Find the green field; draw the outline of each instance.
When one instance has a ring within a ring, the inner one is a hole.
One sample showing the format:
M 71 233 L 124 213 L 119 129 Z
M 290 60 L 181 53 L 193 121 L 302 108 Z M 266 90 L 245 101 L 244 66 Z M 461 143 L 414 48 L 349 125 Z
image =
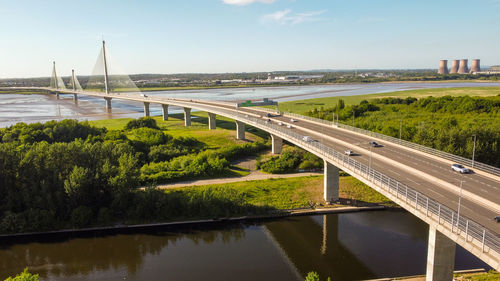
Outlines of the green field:
M 166 131 L 166 133 L 175 137 L 192 137 L 206 144 L 208 148 L 216 148 L 225 146 L 231 144 L 242 144 L 251 141 L 261 141 L 268 138 L 268 134 L 254 128 L 247 128 L 246 136 L 247 140 L 237 140 L 235 136 L 235 124 L 233 120 L 221 116 L 217 116 L 217 129 L 213 130 L 208 130 L 208 120 L 207 113 L 203 112 L 196 112 L 191 114 L 193 118 L 190 126 L 184 126 L 183 114 L 175 114 L 169 115 L 169 121 L 163 121 L 162 117 L 153 117 L 156 121 L 159 127 Z M 134 118 L 121 118 L 119 119 L 108 119 L 89 121 L 91 125 L 102 128 L 104 127 L 110 130 L 123 130 L 128 122 Z
M 418 98 L 431 96 L 438 97 L 450 95 L 451 96 L 461 96 L 465 95 L 476 96 L 495 96 L 500 94 L 500 87 L 465 87 L 463 88 L 446 88 L 424 89 L 401 91 L 386 93 L 349 96 L 344 96 L 321 98 L 284 102 L 279 104 L 279 108 L 281 111 L 297 113 L 301 114 L 315 108 L 324 107 L 332 107 L 337 104 L 339 99 L 344 100 L 346 105 L 358 104 L 363 100 L 367 100 L 386 97 L 400 97 L 398 98 L 414 97 Z
M 315 206 L 323 205 L 323 176 L 305 176 L 307 177 L 283 178 L 279 178 L 263 180 L 247 181 L 223 184 L 218 184 L 170 189 L 166 191 L 167 195 L 170 192 L 191 192 L 202 193 L 208 190 L 215 189 L 222 190 L 227 194 L 237 193 L 239 198 L 243 198 L 243 204 L 248 204 L 259 207 L 268 207 L 280 210 L 285 210 L 310 207 L 312 202 Z M 343 198 L 356 200 L 358 204 L 363 205 L 378 204 L 391 207 L 396 207 L 394 203 L 382 195 L 351 176 L 340 177 L 339 190 L 340 197 Z

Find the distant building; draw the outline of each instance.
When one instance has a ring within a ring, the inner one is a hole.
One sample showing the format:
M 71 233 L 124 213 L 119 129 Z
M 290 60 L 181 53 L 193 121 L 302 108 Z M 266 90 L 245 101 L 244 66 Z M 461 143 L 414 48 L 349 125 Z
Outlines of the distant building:
M 500 72 L 500 65 L 495 65 L 497 66 L 491 66 L 490 69 L 491 72 Z

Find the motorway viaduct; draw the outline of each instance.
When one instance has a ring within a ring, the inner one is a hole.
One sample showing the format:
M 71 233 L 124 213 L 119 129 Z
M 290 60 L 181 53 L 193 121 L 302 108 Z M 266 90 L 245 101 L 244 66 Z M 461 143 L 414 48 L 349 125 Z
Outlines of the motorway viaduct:
M 392 142 L 376 138 L 332 124 L 328 124 L 309 118 L 285 113 L 268 115 L 270 109 L 260 108 L 242 108 L 233 103 L 210 101 L 150 97 L 138 94 L 93 92 L 39 87 L 9 88 L 47 91 L 54 94 L 59 98 L 59 94 L 71 94 L 76 102 L 78 94 L 106 99 L 106 108 L 111 111 L 113 99 L 140 102 L 144 104 L 144 116 L 150 116 L 150 104 L 161 104 L 164 120 L 168 120 L 168 106 L 183 107 L 185 126 L 191 125 L 191 109 L 208 112 L 209 129 L 216 129 L 216 114 L 233 119 L 236 123 L 236 138 L 245 139 L 245 125 L 250 125 L 271 133 L 273 153 L 280 153 L 284 139 L 324 159 L 324 199 L 328 202 L 338 201 L 339 170 L 343 170 L 366 184 L 429 224 L 429 233 L 427 271 L 427 280 L 452 280 L 456 244 L 458 244 L 500 272 L 500 224 L 494 221 L 494 217 L 500 215 L 500 175 L 475 169 L 473 173 L 460 175 L 450 169 L 452 161 Z M 342 152 L 347 149 L 351 149 L 357 153 L 353 156 L 347 156 Z M 373 139 L 382 146 L 372 148 L 369 144 Z

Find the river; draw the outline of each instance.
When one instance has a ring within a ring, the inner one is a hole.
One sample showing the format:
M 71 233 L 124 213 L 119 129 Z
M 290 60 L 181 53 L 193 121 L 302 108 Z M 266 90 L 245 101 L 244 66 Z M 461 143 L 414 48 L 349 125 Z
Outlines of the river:
M 405 211 L 370 211 L 365 212 L 309 216 L 251 222 L 229 222 L 206 225 L 160 228 L 124 233 L 86 235 L 82 236 L 64 235 L 34 239 L 8 241 L 0 240 L 0 280 L 21 271 L 27 266 L 34 272 L 39 273 L 42 280 L 206 280 L 302 280 L 309 271 L 317 271 L 324 280 L 327 276 L 342 281 L 425 274 L 428 226 L 423 222 Z M 455 269 L 488 268 L 488 266 L 457 245 Z
M 201 90 L 185 90 L 144 92 L 151 96 L 162 97 L 218 100 L 229 101 L 253 100 L 267 98 L 279 101 L 287 101 L 314 98 L 337 96 L 346 96 L 409 90 L 414 89 L 461 87 L 483 87 L 500 86 L 500 83 L 382 83 L 378 84 L 349 84 L 327 85 L 298 86 L 240 88 L 209 89 Z M 6 127 L 19 122 L 24 122 L 28 123 L 52 120 L 61 120 L 67 118 L 83 120 L 107 119 L 125 117 L 137 118 L 143 116 L 143 107 L 141 103 L 113 100 L 113 108 L 112 113 L 106 112 L 104 100 L 100 98 L 88 97 L 80 95 L 77 105 L 72 100 L 72 95 L 61 95 L 61 99 L 57 100 L 54 95 L 42 94 L 29 95 L 11 94 L 0 94 L 0 127 Z M 161 115 L 161 106 L 152 104 L 151 109 L 151 115 Z M 180 109 L 173 107 L 169 109 L 169 113 L 182 113 Z

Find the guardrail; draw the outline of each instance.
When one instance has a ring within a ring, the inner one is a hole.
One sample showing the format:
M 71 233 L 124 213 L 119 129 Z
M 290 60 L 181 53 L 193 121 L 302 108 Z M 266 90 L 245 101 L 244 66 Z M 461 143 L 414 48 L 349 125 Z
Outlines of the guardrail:
M 389 136 L 348 125 L 325 120 L 313 117 L 287 112 L 279 112 L 279 114 L 289 117 L 307 120 L 341 128 L 366 135 L 414 149 L 420 151 L 446 159 L 461 164 L 469 166 L 475 169 L 481 170 L 495 175 L 500 176 L 500 168 L 496 167 L 466 158 L 439 150 L 414 143 Z M 265 109 L 267 112 L 269 109 Z
M 206 106 L 198 106 L 205 110 L 239 120 L 251 125 L 264 129 L 270 133 L 286 138 L 289 141 L 309 150 L 322 157 L 329 160 L 342 168 L 350 170 L 359 177 L 363 178 L 384 191 L 405 203 L 406 207 L 417 212 L 461 237 L 468 243 L 473 243 L 476 247 L 480 247 L 483 252 L 487 252 L 497 257 L 500 255 L 500 237 L 490 231 L 483 226 L 461 215 L 444 205 L 434 200 L 406 185 L 362 163 L 319 142 L 308 142 L 303 140 L 304 135 L 299 134 L 294 131 L 272 123 L 268 124 L 264 120 L 247 115 L 223 109 L 216 109 Z

